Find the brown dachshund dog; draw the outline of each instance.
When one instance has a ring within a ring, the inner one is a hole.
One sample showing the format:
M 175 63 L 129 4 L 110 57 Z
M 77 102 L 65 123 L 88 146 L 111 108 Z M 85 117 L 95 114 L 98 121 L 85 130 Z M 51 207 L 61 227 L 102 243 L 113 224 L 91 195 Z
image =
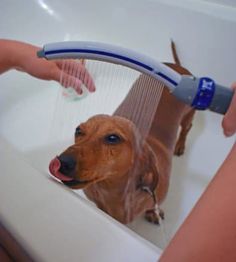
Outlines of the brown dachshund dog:
M 128 112 L 131 102 L 138 94 L 135 90 L 141 83 L 145 85 L 143 88 L 147 88 L 150 83 L 155 85 L 155 80 L 150 81 L 150 77 L 145 75 L 141 75 L 134 84 L 130 92 L 120 106 L 116 111 L 113 116 L 103 115 L 97 115 L 91 118 L 86 122 L 81 124 L 76 128 L 74 144 L 67 149 L 59 156 L 52 160 L 49 167 L 51 174 L 55 177 L 61 180 L 64 184 L 73 189 L 83 189 L 87 197 L 94 202 L 99 208 L 107 213 L 117 220 L 125 224 L 130 223 L 135 217 L 145 214 L 146 219 L 151 222 L 158 224 L 159 219 L 164 216 L 163 212 L 156 213 L 156 204 L 160 205 L 166 196 L 168 188 L 173 154 L 181 155 L 184 151 L 186 136 L 191 127 L 194 113 L 193 109 L 179 101 L 169 93 L 168 89 L 164 88 L 149 132 L 146 138 L 144 139 L 134 123 L 125 117 L 125 112 Z M 176 64 L 166 64 L 181 74 L 191 74 L 187 70 L 181 67 L 173 45 L 172 48 Z M 179 125 L 181 129 L 179 137 L 177 141 L 177 138 Z

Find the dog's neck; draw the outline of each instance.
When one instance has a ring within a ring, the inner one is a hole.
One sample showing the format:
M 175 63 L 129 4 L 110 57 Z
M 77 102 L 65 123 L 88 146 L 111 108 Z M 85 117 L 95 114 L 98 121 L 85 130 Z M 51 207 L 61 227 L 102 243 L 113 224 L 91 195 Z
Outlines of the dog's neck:
M 122 177 L 114 178 L 107 179 L 98 183 L 92 185 L 85 189 L 84 190 L 86 194 L 89 199 L 96 203 L 99 208 L 110 215 L 114 218 L 122 223 L 126 224 L 133 220 L 134 216 L 140 213 L 141 214 L 144 205 L 151 208 L 153 204 L 153 200 L 151 196 L 146 192 L 139 189 L 141 188 L 136 188 L 136 184 L 134 183 L 132 179 L 129 179 L 130 171 Z
M 117 176 L 115 175 L 104 180 L 91 185 L 84 190 L 89 199 L 96 203 L 98 207 L 123 223 L 126 223 L 132 220 L 132 215 L 142 213 L 144 204 L 148 208 L 153 208 L 154 200 L 150 193 L 155 191 L 156 186 L 161 187 L 156 196 L 158 201 L 163 199 L 166 194 L 166 189 L 164 192 L 161 188 L 168 188 L 162 185 L 166 180 L 162 178 L 165 177 L 168 170 L 158 170 L 158 177 L 153 177 L 144 170 L 149 166 L 145 161 L 133 166 L 134 170 L 129 170 L 122 175 Z M 155 151 L 159 150 L 160 159 L 157 161 L 168 161 L 165 146 L 157 142 L 154 144 Z M 149 188 L 149 192 L 145 191 L 145 186 Z M 158 183 L 155 182 L 157 178 Z
M 175 97 L 171 95 L 167 89 L 164 89 L 156 111 L 152 124 L 149 134 L 150 135 L 163 143 L 164 146 L 173 153 L 177 137 L 178 129 L 179 126 L 184 113 L 188 106 L 184 105 L 182 102 L 178 101 Z

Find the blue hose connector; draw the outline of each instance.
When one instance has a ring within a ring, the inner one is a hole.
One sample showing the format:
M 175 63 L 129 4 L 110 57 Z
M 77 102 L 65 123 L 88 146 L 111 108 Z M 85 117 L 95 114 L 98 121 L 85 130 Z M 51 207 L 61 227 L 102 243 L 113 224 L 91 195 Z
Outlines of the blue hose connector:
M 212 79 L 207 77 L 197 78 L 193 76 L 185 76 L 183 75 L 181 80 L 177 87 L 172 93 L 173 95 L 181 101 L 191 106 L 196 109 L 200 110 L 204 110 L 208 109 L 214 112 L 222 114 L 226 113 L 230 104 L 234 93 L 232 89 L 225 87 L 215 83 Z
M 199 83 L 197 92 L 195 97 L 193 101 L 191 106 L 199 110 L 204 110 L 210 107 L 212 100 L 214 96 L 215 90 L 215 83 L 211 78 L 205 77 L 203 77 L 199 79 Z

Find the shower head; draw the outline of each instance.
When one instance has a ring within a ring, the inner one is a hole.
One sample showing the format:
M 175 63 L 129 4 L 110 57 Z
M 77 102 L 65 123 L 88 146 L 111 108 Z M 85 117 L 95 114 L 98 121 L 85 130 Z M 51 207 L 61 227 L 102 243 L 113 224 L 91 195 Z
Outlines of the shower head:
M 43 57 L 49 60 L 56 59 L 88 59 L 104 61 L 126 66 L 157 79 L 165 84 L 173 95 L 183 102 L 199 110 L 209 109 L 214 112 L 225 114 L 230 104 L 234 92 L 231 89 L 218 85 L 211 79 L 207 77 L 198 78 L 190 76 L 181 75 L 169 67 L 147 56 L 126 48 L 116 46 L 103 43 L 78 41 L 66 41 L 68 42 L 63 42 L 47 44 L 37 53 L 39 57 Z

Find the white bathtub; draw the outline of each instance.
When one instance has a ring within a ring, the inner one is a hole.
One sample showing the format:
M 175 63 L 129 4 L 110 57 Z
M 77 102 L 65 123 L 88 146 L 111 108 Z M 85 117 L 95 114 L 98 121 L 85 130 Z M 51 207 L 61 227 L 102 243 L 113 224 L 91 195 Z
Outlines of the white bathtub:
M 236 69 L 235 65 L 236 57 L 235 47 L 236 37 L 236 7 L 233 1 L 215 1 L 226 5 L 216 4 L 212 1 L 190 1 L 185 0 L 175 1 L 154 0 L 98 1 L 48 1 L 44 0 L 26 1 L 12 1 L 2 0 L 1 5 L 0 30 L 2 38 L 7 38 L 25 41 L 41 46 L 46 43 L 65 40 L 92 40 L 121 45 L 148 54 L 161 61 L 172 61 L 170 49 L 170 38 L 174 39 L 182 64 L 195 74 L 199 76 L 210 76 L 220 83 L 229 86 L 236 78 Z M 35 171 L 44 184 L 49 160 L 66 145 L 62 140 L 56 148 L 52 134 L 56 134 L 58 130 L 52 130 L 55 108 L 58 103 L 57 97 L 59 85 L 53 82 L 42 81 L 18 72 L 12 71 L 1 76 L 0 81 L 0 116 L 1 154 L 4 154 L 5 140 L 10 144 L 34 167 L 40 172 Z M 207 112 L 201 112 L 196 114 L 193 127 L 189 136 L 185 155 L 180 158 L 174 157 L 170 189 L 168 196 L 162 207 L 166 215 L 163 229 L 149 224 L 141 218 L 128 226 L 146 239 L 162 249 L 166 244 L 163 235 L 164 230 L 168 242 L 185 218 L 228 153 L 235 138 L 226 139 L 223 135 L 221 128 L 222 116 Z M 19 173 L 9 175 L 12 170 L 6 167 L 12 163 L 6 163 L 7 158 L 0 157 L 1 166 L 5 167 L 0 185 L 1 199 L 0 217 L 12 217 L 13 213 L 4 209 L 4 205 L 14 205 L 14 197 L 6 197 L 9 183 L 12 187 L 11 194 L 17 194 L 19 185 L 10 182 L 6 177 L 10 177 L 14 182 L 14 176 L 19 177 Z M 126 261 L 140 261 L 136 257 L 145 258 L 138 254 L 150 254 L 145 257 L 155 261 L 160 251 L 127 230 L 126 234 L 131 236 L 125 245 L 130 245 L 131 254 L 135 252 L 132 248 L 137 247 L 138 253 Z M 27 222 L 21 228 L 17 227 L 17 231 L 36 254 L 42 257 L 42 236 L 34 231 L 36 240 L 32 245 L 27 234 Z M 62 199 L 67 199 L 68 192 L 54 184 L 51 180 L 47 180 L 48 190 L 62 190 Z M 110 261 L 111 256 L 99 253 L 95 244 L 92 250 L 99 261 Z M 58 258 L 60 253 L 68 249 L 60 247 L 60 250 L 50 251 L 50 256 L 44 256 L 45 262 L 54 255 Z M 99 212 L 103 226 L 114 222 Z M 14 211 L 14 219 L 10 223 L 13 228 L 14 222 L 22 218 L 22 214 Z M 40 195 L 41 185 L 32 181 L 32 188 Z M 114 230 L 122 235 L 125 227 L 117 227 L 115 223 Z M 79 233 L 73 241 L 82 241 L 85 236 L 81 237 Z M 46 242 L 51 237 L 45 232 L 44 237 Z M 100 234 L 100 230 L 92 228 L 95 234 Z M 95 104 L 91 112 L 97 113 Z M 86 252 L 82 244 L 80 252 Z M 115 250 L 113 245 L 114 255 L 121 250 Z M 31 221 L 31 225 L 37 225 L 36 221 Z M 81 200 L 76 198 L 77 203 L 78 207 Z M 134 241 L 138 241 L 138 246 L 133 245 Z M 88 233 L 87 239 L 93 237 Z M 108 105 L 107 112 L 111 111 Z M 77 245 L 78 251 L 81 245 Z M 95 215 L 90 212 L 89 216 Z

